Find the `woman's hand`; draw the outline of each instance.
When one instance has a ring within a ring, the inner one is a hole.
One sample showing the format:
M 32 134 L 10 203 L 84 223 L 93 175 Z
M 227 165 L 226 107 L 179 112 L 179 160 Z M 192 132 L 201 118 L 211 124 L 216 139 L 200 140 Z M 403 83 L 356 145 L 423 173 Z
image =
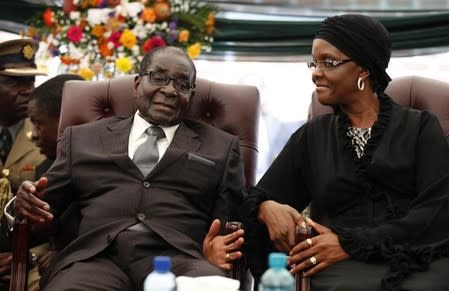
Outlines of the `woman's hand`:
M 268 229 L 270 238 L 276 248 L 280 251 L 288 253 L 295 244 L 295 228 L 297 224 L 303 221 L 301 214 L 295 209 L 285 204 L 281 204 L 271 200 L 267 200 L 260 204 L 258 215 L 258 219 L 266 225 Z
M 231 262 L 242 257 L 242 253 L 240 250 L 244 242 L 244 230 L 242 229 L 237 230 L 227 235 L 220 235 L 220 227 L 221 223 L 220 220 L 216 219 L 212 222 L 209 231 L 205 238 L 203 242 L 203 254 L 206 259 L 212 264 L 222 269 L 229 271 L 233 268 Z
M 24 181 L 18 189 L 14 203 L 14 213 L 22 218 L 26 218 L 32 221 L 42 223 L 53 220 L 53 214 L 49 212 L 50 208 L 49 204 L 42 200 L 41 199 L 48 181 L 45 177 L 41 177 L 37 182 Z
M 350 257 L 341 247 L 339 243 L 338 236 L 329 229 L 307 218 L 307 222 L 319 235 L 306 240 L 296 245 L 290 252 L 289 266 L 292 266 L 291 272 L 293 273 L 304 272 L 304 276 L 311 276 L 329 266 L 338 262 L 349 258 Z

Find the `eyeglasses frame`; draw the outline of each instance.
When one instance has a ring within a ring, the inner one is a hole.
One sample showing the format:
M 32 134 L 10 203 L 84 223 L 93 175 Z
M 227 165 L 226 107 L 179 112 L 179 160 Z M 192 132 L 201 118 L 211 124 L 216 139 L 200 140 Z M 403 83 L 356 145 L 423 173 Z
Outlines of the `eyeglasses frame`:
M 149 70 L 145 72 L 138 75 L 141 77 L 145 76 L 149 76 L 149 81 L 154 84 L 158 86 L 166 86 L 171 82 L 169 81 L 173 81 L 173 86 L 176 90 L 179 93 L 187 95 L 187 94 L 191 93 L 194 88 L 195 88 L 195 84 L 189 84 L 190 88 L 186 91 L 182 90 L 184 89 L 179 89 L 177 83 L 178 85 L 177 79 L 171 77 L 162 73 L 155 71 Z M 167 81 L 165 84 L 161 83 L 154 82 L 154 81 L 151 76 L 152 76 L 153 73 L 156 73 L 160 75 L 165 75 L 163 76 L 167 77 Z
M 330 69 L 334 69 L 339 66 L 348 62 L 354 61 L 352 59 L 336 60 L 328 59 L 326 60 L 319 61 L 317 60 L 307 61 L 307 65 L 309 69 L 313 71 L 322 64 L 329 64 L 332 65 L 327 67 L 325 66 L 324 65 L 325 70 Z

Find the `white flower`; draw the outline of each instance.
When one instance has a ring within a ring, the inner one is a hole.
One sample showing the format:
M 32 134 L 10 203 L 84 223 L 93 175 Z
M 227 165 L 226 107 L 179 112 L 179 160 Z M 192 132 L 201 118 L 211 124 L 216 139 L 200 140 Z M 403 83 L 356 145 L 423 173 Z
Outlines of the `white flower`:
M 80 17 L 80 12 L 78 11 L 71 11 L 69 15 L 69 18 L 72 20 L 78 20 Z
M 105 23 L 107 22 L 110 17 L 109 15 L 113 10 L 114 9 L 106 8 L 91 8 L 93 9 L 88 9 L 87 14 L 87 18 L 89 25 L 93 26 L 98 24 Z
M 132 30 L 135 35 L 140 39 L 141 39 L 145 38 L 147 34 L 147 30 L 144 25 L 140 24 L 136 24 L 136 25 Z
M 113 42 L 110 42 L 110 40 L 107 44 L 107 48 L 111 50 L 115 47 L 114 46 Z
M 127 4 L 125 8 L 127 13 L 129 16 L 130 17 L 137 17 L 140 12 L 144 9 L 144 7 L 143 3 L 139 2 L 134 2 Z
M 81 59 L 81 58 L 83 55 L 83 51 L 77 48 L 73 43 L 69 43 L 69 50 L 70 54 L 73 59 Z

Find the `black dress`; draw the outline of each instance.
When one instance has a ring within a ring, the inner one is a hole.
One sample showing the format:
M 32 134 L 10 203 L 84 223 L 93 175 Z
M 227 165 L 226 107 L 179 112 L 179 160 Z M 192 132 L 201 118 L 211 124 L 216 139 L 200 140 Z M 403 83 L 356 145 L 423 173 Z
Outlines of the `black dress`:
M 346 133 L 350 123 L 346 115 L 340 111 L 315 118 L 297 130 L 255 188 L 251 189 L 241 209 L 242 220 L 247 224 L 247 237 L 249 261 L 256 279 L 263 272 L 265 259 L 270 246 L 260 243 L 269 241 L 265 230 L 256 222 L 257 208 L 260 202 L 268 199 L 287 204 L 301 211 L 310 203 L 312 219 L 331 228 L 338 236 L 343 249 L 351 255 L 351 259 L 333 265 L 312 278 L 312 290 L 445 290 L 449 290 L 449 202 L 449 145 L 436 118 L 431 113 L 401 107 L 385 95 L 380 94 L 380 115 L 371 130 L 371 137 L 366 145 L 363 156 L 359 159 Z M 413 280 L 428 281 L 427 273 L 440 280 L 431 282 L 420 289 Z M 424 273 L 429 267 L 432 271 Z

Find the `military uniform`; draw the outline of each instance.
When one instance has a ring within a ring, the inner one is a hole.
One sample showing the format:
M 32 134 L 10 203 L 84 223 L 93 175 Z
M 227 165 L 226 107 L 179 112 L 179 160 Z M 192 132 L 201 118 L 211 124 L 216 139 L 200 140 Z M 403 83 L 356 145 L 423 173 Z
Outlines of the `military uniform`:
M 39 148 L 31 141 L 32 125 L 29 119 L 26 118 L 21 120 L 13 104 L 14 98 L 23 98 L 30 95 L 21 92 L 17 93 L 17 86 L 26 86 L 19 83 L 28 77 L 27 86 L 26 90 L 30 91 L 33 87 L 29 77 L 39 75 L 46 75 L 42 71 L 38 70 L 34 61 L 35 54 L 38 48 L 38 43 L 30 39 L 17 39 L 0 43 L 0 74 L 4 82 L 1 84 L 3 92 L 0 95 L 0 102 L 4 107 L 2 113 L 0 126 L 2 130 L 5 129 L 11 132 L 10 127 L 19 126 L 9 138 L 12 143 L 7 143 L 8 139 L 4 139 L 0 143 L 0 150 L 1 154 L 0 165 L 0 183 L 1 187 L 0 200 L 1 213 L 3 213 L 3 208 L 24 180 L 30 180 L 34 181 L 36 178 L 36 167 L 45 160 L 45 156 L 41 154 Z M 28 278 L 28 290 L 38 290 L 39 275 L 36 267 L 31 267 Z M 48 243 L 32 248 L 30 251 L 38 257 L 44 254 L 48 251 Z M 0 242 L 1 247 L 8 244 L 5 242 Z
M 1 176 L 7 178 L 11 184 L 11 187 L 14 193 L 18 188 L 23 180 L 28 180 L 34 181 L 36 176 L 36 168 L 45 158 L 45 156 L 41 154 L 39 149 L 31 140 L 31 135 L 32 125 L 29 119 L 25 119 L 22 127 L 17 134 L 16 138 L 4 164 L 0 161 Z

